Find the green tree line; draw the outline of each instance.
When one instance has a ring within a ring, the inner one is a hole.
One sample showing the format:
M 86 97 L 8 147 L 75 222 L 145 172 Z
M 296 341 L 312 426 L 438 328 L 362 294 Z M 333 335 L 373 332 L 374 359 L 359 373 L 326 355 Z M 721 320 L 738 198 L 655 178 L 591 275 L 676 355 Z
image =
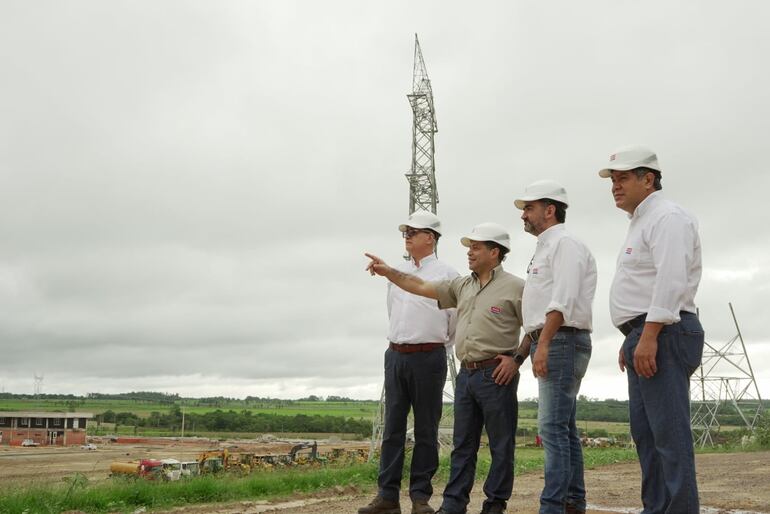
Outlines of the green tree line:
M 279 433 L 284 432 L 348 433 L 367 437 L 371 435 L 372 425 L 370 420 L 347 418 L 340 416 L 312 415 L 299 414 L 292 416 L 229 410 L 225 411 L 218 409 L 202 414 L 192 413 L 185 415 L 185 426 L 187 430 L 222 432 L 256 432 L 260 433 L 271 432 Z M 115 412 L 108 410 L 99 415 L 99 419 L 104 422 L 128 426 L 163 428 L 171 430 L 181 430 L 182 414 L 180 407 L 175 405 L 166 414 L 154 411 L 146 418 L 142 418 L 131 412 Z

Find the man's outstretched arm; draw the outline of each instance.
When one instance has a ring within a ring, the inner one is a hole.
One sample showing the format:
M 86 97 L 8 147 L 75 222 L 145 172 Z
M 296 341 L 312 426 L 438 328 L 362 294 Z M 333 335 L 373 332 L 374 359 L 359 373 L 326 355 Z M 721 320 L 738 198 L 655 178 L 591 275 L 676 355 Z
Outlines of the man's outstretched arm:
M 366 269 L 372 275 L 379 275 L 385 277 L 394 284 L 404 290 L 413 294 L 433 299 L 438 299 L 438 294 L 434 285 L 430 282 L 424 281 L 418 277 L 397 270 L 387 265 L 383 260 L 376 256 L 368 253 L 364 253 L 371 260 Z

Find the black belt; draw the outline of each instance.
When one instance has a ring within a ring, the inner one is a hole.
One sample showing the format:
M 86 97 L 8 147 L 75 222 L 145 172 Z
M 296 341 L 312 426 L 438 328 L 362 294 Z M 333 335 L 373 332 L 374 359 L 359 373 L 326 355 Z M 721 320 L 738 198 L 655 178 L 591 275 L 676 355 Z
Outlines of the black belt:
M 589 331 L 586 329 L 581 329 L 574 327 L 562 326 L 557 329 L 557 332 L 565 332 L 575 334 L 583 333 Z M 539 337 L 542 331 L 542 328 L 531 331 L 525 335 L 530 338 L 533 343 L 538 342 Z
M 623 334 L 625 336 L 626 336 L 635 329 L 639 327 L 644 325 L 646 318 L 646 313 L 638 316 L 628 321 L 623 323 L 617 327 Z
M 646 312 L 628 321 L 623 323 L 617 327 L 623 334 L 625 336 L 626 336 L 635 329 L 643 326 L 646 321 Z M 683 314 L 692 314 L 687 311 L 679 311 L 680 320 Z

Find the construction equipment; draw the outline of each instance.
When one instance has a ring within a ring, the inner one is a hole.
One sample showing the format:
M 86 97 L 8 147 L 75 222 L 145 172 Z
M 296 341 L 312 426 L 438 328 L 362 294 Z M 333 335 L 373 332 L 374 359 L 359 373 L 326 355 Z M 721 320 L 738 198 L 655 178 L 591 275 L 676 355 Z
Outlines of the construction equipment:
M 163 476 L 164 480 L 171 481 L 176 481 L 180 479 L 181 475 L 181 462 L 176 459 L 166 458 L 168 459 L 162 459 L 161 461 L 163 469 Z
M 226 448 L 219 450 L 211 450 L 203 452 L 199 455 L 197 461 L 200 474 L 217 473 L 227 468 L 228 464 L 229 452 Z
M 180 463 L 181 471 L 180 476 L 184 478 L 189 478 L 197 476 L 200 474 L 199 469 L 199 463 L 196 461 L 185 461 Z
M 111 477 L 120 476 L 130 478 L 143 478 L 149 480 L 164 479 L 163 464 L 160 460 L 147 459 L 143 459 L 135 462 L 113 462 L 110 467 Z
M 289 456 L 291 464 L 305 464 L 309 462 L 314 462 L 318 461 L 317 442 L 313 441 L 312 445 L 309 443 L 300 443 L 296 445 L 290 450 Z M 300 455 L 300 451 L 304 449 L 311 449 L 309 456 L 304 454 Z

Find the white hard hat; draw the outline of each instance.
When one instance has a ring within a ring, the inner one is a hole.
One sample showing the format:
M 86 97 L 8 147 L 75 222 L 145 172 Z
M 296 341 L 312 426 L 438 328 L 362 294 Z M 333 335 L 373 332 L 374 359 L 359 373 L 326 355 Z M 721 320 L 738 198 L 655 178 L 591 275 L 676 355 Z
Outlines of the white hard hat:
M 649 168 L 656 171 L 661 172 L 655 152 L 646 146 L 638 145 L 633 145 L 616 150 L 609 158 L 609 162 L 607 166 L 599 171 L 599 176 L 605 178 L 609 178 L 612 171 L 627 171 L 642 167 Z
M 531 184 L 525 188 L 525 192 L 523 196 L 514 201 L 516 207 L 520 209 L 524 209 L 525 203 L 538 200 L 548 199 L 560 202 L 568 206 L 568 200 L 567 193 L 564 187 L 558 183 L 552 180 L 541 180 Z
M 409 227 L 416 229 L 428 229 L 433 231 L 440 235 L 442 232 L 440 219 L 436 215 L 428 211 L 422 210 L 417 210 L 408 217 L 407 221 L 399 225 L 399 230 L 402 232 L 406 232 Z
M 487 222 L 474 226 L 471 233 L 460 239 L 463 246 L 470 247 L 472 241 L 491 241 L 499 244 L 509 250 L 510 250 L 510 239 L 509 234 L 503 226 L 497 223 Z

